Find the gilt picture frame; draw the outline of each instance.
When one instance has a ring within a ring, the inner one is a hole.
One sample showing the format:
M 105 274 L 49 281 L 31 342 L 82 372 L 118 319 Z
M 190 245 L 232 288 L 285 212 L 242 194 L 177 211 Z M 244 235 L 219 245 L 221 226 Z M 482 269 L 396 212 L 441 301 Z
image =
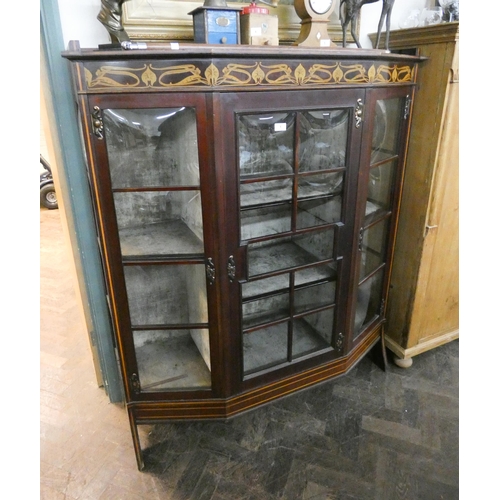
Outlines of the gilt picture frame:
M 126 0 L 123 5 L 122 23 L 131 40 L 163 42 L 192 42 L 194 38 L 193 31 L 193 18 L 189 13 L 202 5 L 204 1 L 180 0 Z M 292 0 L 280 0 L 276 8 L 269 7 L 270 15 L 278 15 L 278 34 L 280 44 L 291 45 L 297 38 L 300 31 L 300 20 L 295 11 Z M 328 31 L 333 42 L 342 45 L 342 31 L 339 14 L 339 0 L 337 0 L 337 5 L 328 26 Z M 251 0 L 227 1 L 227 6 L 234 7 L 249 5 Z M 352 37 L 349 29 L 347 41 L 352 42 Z M 359 34 L 359 22 L 355 29 Z

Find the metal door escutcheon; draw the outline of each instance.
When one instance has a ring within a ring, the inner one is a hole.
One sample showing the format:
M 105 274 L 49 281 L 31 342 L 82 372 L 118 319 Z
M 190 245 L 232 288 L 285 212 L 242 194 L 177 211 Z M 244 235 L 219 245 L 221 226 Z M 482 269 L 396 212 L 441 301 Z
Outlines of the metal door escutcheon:
M 228 276 L 231 283 L 235 280 L 236 268 L 234 257 L 231 255 L 228 260 L 227 268 Z
M 207 260 L 206 269 L 206 274 L 209 282 L 212 286 L 215 282 L 216 276 L 216 270 L 215 265 L 212 258 L 208 258 Z
M 363 119 L 364 107 L 364 105 L 361 99 L 358 99 L 357 102 L 354 114 L 355 118 L 355 127 L 358 128 L 360 127 Z
M 94 134 L 99 140 L 102 140 L 104 136 L 103 135 L 103 122 L 100 109 L 98 106 L 94 106 L 92 113 L 92 126 Z

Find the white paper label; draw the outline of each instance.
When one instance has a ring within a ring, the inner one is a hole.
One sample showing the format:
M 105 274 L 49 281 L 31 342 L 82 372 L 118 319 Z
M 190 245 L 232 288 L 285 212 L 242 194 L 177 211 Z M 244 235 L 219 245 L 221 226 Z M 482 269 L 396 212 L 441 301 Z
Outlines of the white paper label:
M 329 47 L 330 45 L 330 41 L 331 43 L 330 39 L 321 39 L 320 42 L 320 46 L 323 47 Z
M 275 123 L 274 126 L 274 130 L 277 131 L 286 131 L 287 127 L 286 123 Z
M 179 50 L 180 46 L 179 47 L 179 43 L 176 43 L 174 42 L 170 44 L 172 50 Z

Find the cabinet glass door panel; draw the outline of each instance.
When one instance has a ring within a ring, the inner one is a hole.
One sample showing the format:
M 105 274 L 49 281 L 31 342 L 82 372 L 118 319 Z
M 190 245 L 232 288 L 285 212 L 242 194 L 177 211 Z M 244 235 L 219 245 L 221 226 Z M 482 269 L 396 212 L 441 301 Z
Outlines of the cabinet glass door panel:
M 109 166 L 113 189 L 140 187 L 177 186 L 199 186 L 198 147 L 195 110 L 193 108 L 180 107 L 176 108 L 130 109 L 103 109 L 103 118 Z
M 328 310 L 302 316 L 293 320 L 293 326 L 292 358 L 297 358 L 327 349 L 331 349 L 333 324 L 334 318 L 334 311 L 331 309 Z
M 328 197 L 298 202 L 297 219 L 297 229 L 303 229 L 332 223 L 340 220 L 341 216 L 342 201 L 341 196 L 330 196 Z
M 312 231 L 291 236 L 278 238 L 262 242 L 248 244 L 248 275 L 251 277 L 297 267 L 311 265 L 319 261 L 333 259 L 334 233 L 333 228 L 321 231 Z
M 294 313 L 301 313 L 326 306 L 333 305 L 335 301 L 336 281 L 329 281 L 312 285 L 297 287 L 294 292 Z
M 301 285 L 308 286 L 329 281 L 336 282 L 337 274 L 335 261 L 326 265 L 318 265 L 290 273 L 279 274 L 279 275 L 242 283 L 242 297 L 244 300 L 289 289 L 291 276 L 294 276 L 294 283 L 296 287 Z
M 292 207 L 290 203 L 286 204 L 280 204 L 276 206 L 268 206 L 242 211 L 240 220 L 241 224 L 241 240 L 248 240 L 257 238 L 291 231 Z
M 294 133 L 295 113 L 267 113 L 263 114 L 250 114 L 240 115 L 238 119 L 238 138 L 240 175 L 242 179 L 254 177 L 266 177 L 287 174 L 293 174 L 294 156 Z
M 178 191 L 118 192 L 114 193 L 114 201 L 120 240 L 121 250 L 123 257 L 155 255 L 181 255 L 204 254 L 201 198 L 199 190 L 180 190 Z
M 293 179 L 289 177 L 271 180 L 263 180 L 251 182 L 242 182 L 240 188 L 240 205 L 242 209 L 247 209 L 251 207 L 257 207 L 261 205 L 288 202 L 292 200 L 293 190 Z
M 250 299 L 287 290 L 290 283 L 290 273 L 286 273 L 267 278 L 246 282 L 241 285 L 242 291 L 242 296 L 243 300 Z
M 393 98 L 391 99 L 378 100 L 376 104 L 376 114 L 372 143 L 371 164 L 376 163 L 397 154 L 399 146 L 399 135 L 401 112 L 405 101 L 400 98 Z
M 137 360 L 138 373 L 141 384 L 141 390 L 147 392 L 170 390 L 181 390 L 207 388 L 211 387 L 210 360 L 210 355 L 207 349 L 208 343 L 208 329 L 170 329 L 168 330 L 139 330 L 133 331 L 134 346 Z
M 321 108 L 304 111 L 276 112 L 253 114 L 236 114 L 236 135 L 238 143 L 239 217 L 240 236 L 239 245 L 245 247 L 246 263 L 246 280 L 240 282 L 242 302 L 241 317 L 244 375 L 249 376 L 272 367 L 276 368 L 326 350 L 331 350 L 335 326 L 335 305 L 337 286 L 337 264 L 334 253 L 336 247 L 337 227 L 342 221 L 346 181 L 348 136 L 352 122 L 353 107 Z
M 205 264 L 173 264 L 171 265 L 129 265 L 124 267 L 124 272 L 130 315 L 132 326 L 157 325 L 165 325 L 208 324 L 207 292 L 206 287 Z
M 307 172 L 341 167 L 345 166 L 347 139 L 349 120 L 349 110 L 322 110 L 306 112 L 301 112 L 299 117 L 300 129 L 300 151 L 299 172 Z
M 294 282 L 295 287 L 305 287 L 319 284 L 327 282 L 334 282 L 334 287 L 337 279 L 337 261 L 322 265 L 318 265 L 294 272 Z
M 281 323 L 256 330 L 243 334 L 243 367 L 245 375 L 247 375 L 272 367 L 286 363 L 288 359 L 288 350 L 289 322 L 286 321 Z
M 273 322 L 289 317 L 290 310 L 289 294 L 287 290 L 285 293 L 267 293 L 264 297 L 245 300 L 242 305 L 242 316 L 243 330 L 248 328 Z
M 314 198 L 336 194 L 341 194 L 343 187 L 343 172 L 334 172 L 327 174 L 319 174 L 314 175 L 300 176 L 298 180 L 298 196 L 299 200 L 310 198 Z

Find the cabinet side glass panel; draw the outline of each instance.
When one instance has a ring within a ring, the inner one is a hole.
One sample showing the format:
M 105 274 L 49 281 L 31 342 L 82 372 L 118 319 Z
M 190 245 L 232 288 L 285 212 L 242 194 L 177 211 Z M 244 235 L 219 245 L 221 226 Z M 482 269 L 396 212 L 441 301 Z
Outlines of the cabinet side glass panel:
M 107 109 L 103 111 L 106 144 L 121 253 L 125 264 L 123 268 L 137 370 L 142 392 L 207 389 L 211 388 L 211 372 L 207 290 L 204 261 L 204 235 L 202 217 L 196 114 L 195 109 L 187 107 L 172 108 L 130 109 Z
M 383 295 L 384 277 L 386 270 L 389 231 L 392 219 L 393 189 L 397 166 L 399 161 L 398 157 L 400 134 L 400 127 L 404 100 L 400 97 L 377 101 L 372 145 L 371 162 L 368 179 L 367 196 L 359 256 L 359 278 L 354 324 L 354 339 L 362 334 L 367 326 L 381 314 Z

